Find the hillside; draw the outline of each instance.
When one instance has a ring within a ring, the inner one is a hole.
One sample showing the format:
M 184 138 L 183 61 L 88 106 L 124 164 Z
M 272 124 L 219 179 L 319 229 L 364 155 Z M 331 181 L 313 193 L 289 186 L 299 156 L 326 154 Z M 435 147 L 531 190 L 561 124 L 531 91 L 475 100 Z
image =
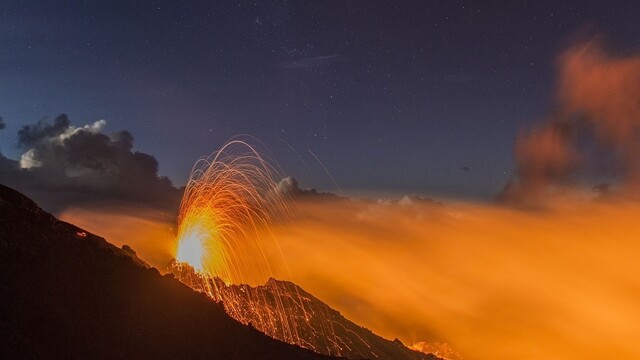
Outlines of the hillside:
M 399 340 L 393 341 L 385 339 L 345 318 L 342 314 L 292 282 L 270 279 L 263 285 L 253 287 L 246 285 L 226 285 L 221 280 L 201 275 L 187 264 L 173 261 L 169 266 L 169 270 L 180 280 L 196 290 L 206 292 L 224 303 L 227 311 L 233 318 L 245 323 L 250 323 L 258 329 L 277 339 L 296 344 L 324 354 L 341 356 L 352 359 L 409 360 L 438 360 L 437 356 L 412 350 L 403 345 Z M 279 316 L 281 308 L 286 310 L 287 316 Z
M 3 305 L 0 309 L 0 351 L 4 359 L 33 359 L 56 358 L 79 359 L 146 359 L 326 359 L 330 358 L 270 338 L 249 326 L 243 325 L 229 317 L 221 306 L 202 294 L 194 291 L 171 276 L 161 276 L 156 269 L 150 268 L 129 249 L 119 249 L 100 238 L 70 224 L 62 222 L 42 210 L 32 201 L 14 190 L 0 185 L 0 300 Z

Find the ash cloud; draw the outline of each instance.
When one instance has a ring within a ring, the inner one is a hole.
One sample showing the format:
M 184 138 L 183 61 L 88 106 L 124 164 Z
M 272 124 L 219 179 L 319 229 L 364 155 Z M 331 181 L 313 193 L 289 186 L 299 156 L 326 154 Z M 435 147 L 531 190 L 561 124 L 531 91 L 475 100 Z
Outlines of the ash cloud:
M 24 152 L 18 161 L 4 157 L 0 158 L 0 182 L 24 192 L 33 198 L 47 210 L 58 213 L 70 207 L 89 203 L 111 201 L 129 202 L 142 206 L 147 206 L 172 212 L 176 211 L 180 194 L 178 189 L 172 185 L 169 179 L 158 175 L 158 162 L 152 155 L 133 150 L 133 136 L 127 131 L 120 131 L 109 135 L 102 132 L 107 124 L 103 119 L 81 127 L 73 126 L 65 114 L 55 117 L 53 124 L 43 119 L 34 124 L 23 126 L 18 132 L 17 147 Z
M 640 163 L 637 156 L 640 150 L 640 55 L 618 56 L 607 50 L 602 37 L 594 37 L 568 49 L 558 58 L 558 80 L 555 98 L 555 108 L 543 124 L 528 132 L 524 132 L 517 138 L 515 155 L 517 166 L 516 174 L 500 195 L 501 199 L 529 202 L 568 186 L 587 181 L 589 177 L 595 174 L 615 182 L 622 193 L 636 194 L 640 188 Z

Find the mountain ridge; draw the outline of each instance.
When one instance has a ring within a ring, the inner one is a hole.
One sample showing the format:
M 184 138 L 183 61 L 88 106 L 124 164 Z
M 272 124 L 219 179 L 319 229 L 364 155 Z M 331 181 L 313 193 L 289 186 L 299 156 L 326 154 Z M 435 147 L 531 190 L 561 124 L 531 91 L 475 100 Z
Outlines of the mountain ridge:
M 158 270 L 147 265 L 128 249 L 120 249 L 101 238 L 73 225 L 61 221 L 41 209 L 35 202 L 11 188 L 0 184 L 0 298 L 4 305 L 0 310 L 0 350 L 5 358 L 39 359 L 52 358 L 81 359 L 145 358 L 164 359 L 187 358 L 272 359 L 336 359 L 275 340 L 248 326 L 239 323 L 228 316 L 221 305 L 194 291 L 170 276 L 161 276 Z
M 203 292 L 223 303 L 230 316 L 243 323 L 249 324 L 274 338 L 310 349 L 322 354 L 341 356 L 352 359 L 407 360 L 437 360 L 442 359 L 434 354 L 421 352 L 408 348 L 397 339 L 392 341 L 379 336 L 372 331 L 345 318 L 342 314 L 296 284 L 290 281 L 269 278 L 264 284 L 255 286 L 231 284 L 226 284 L 218 278 L 214 278 L 198 273 L 192 266 L 173 260 L 168 267 L 168 271 L 194 290 Z M 286 316 L 280 316 L 281 311 L 280 307 L 286 308 Z

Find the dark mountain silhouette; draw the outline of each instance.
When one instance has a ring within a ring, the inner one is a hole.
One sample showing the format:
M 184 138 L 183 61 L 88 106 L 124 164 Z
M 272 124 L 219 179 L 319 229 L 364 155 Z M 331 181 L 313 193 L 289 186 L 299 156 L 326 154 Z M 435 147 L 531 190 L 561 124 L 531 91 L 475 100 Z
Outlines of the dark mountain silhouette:
M 353 359 L 410 360 L 440 360 L 435 354 L 427 354 L 409 349 L 398 340 L 391 341 L 383 338 L 347 319 L 338 312 L 294 283 L 271 278 L 263 285 L 254 287 L 247 285 L 225 285 L 222 280 L 201 275 L 187 264 L 174 261 L 169 264 L 169 270 L 180 280 L 195 290 L 205 292 L 209 289 L 217 289 L 211 293 L 217 299 L 222 300 L 231 316 L 246 323 L 250 323 L 258 329 L 277 339 L 297 344 L 323 354 L 341 356 Z M 286 308 L 287 317 L 277 316 L 280 308 Z M 283 336 L 290 334 L 284 329 L 294 329 L 295 336 Z
M 119 249 L 101 238 L 55 218 L 42 210 L 32 201 L 16 191 L 0 185 L 0 324 L 0 353 L 3 359 L 272 359 L 330 359 L 326 356 L 272 339 L 253 328 L 235 321 L 225 313 L 224 308 L 203 294 L 194 291 L 171 276 L 163 276 L 136 257 L 132 249 Z

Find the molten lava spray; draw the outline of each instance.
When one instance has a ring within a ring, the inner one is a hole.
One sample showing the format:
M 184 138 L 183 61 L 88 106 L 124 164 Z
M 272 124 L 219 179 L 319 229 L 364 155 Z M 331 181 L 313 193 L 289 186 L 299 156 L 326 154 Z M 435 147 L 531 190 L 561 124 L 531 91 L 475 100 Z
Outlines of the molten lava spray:
M 286 269 L 278 244 L 271 235 L 277 219 L 290 214 L 288 196 L 280 190 L 273 177 L 279 173 L 262 158 L 252 146 L 240 140 L 232 140 L 208 158 L 200 159 L 194 167 L 180 206 L 177 237 L 178 241 L 176 261 L 171 264 L 170 271 L 186 284 L 223 303 L 227 312 L 240 322 L 251 325 L 274 338 L 327 354 L 339 355 L 346 341 L 338 336 L 333 329 L 332 321 L 322 309 L 314 308 L 295 286 L 289 283 L 270 279 L 265 285 L 255 288 L 248 286 L 262 283 L 275 276 L 273 268 Z
M 232 140 L 210 156 L 197 161 L 193 169 L 180 206 L 177 237 L 178 241 L 176 262 L 172 264 L 172 272 L 177 273 L 182 280 L 189 278 L 189 285 L 204 292 L 214 299 L 223 302 L 228 313 L 241 322 L 251 324 L 269 335 L 291 343 L 299 342 L 295 329 L 287 321 L 290 317 L 281 297 L 273 299 L 275 312 L 262 311 L 265 307 L 260 305 L 268 300 L 229 285 L 236 284 L 257 284 L 272 276 L 271 265 L 274 256 L 267 256 L 263 240 L 268 235 L 276 217 L 287 213 L 287 203 L 277 190 L 277 183 L 273 180 L 277 171 L 265 161 L 252 146 L 242 140 Z M 191 265 L 196 271 L 190 275 L 184 263 Z
M 261 240 L 273 225 L 275 217 L 287 213 L 287 203 L 279 194 L 272 176 L 277 173 L 248 143 L 233 139 L 209 157 L 198 160 L 193 169 L 180 206 L 178 222 L 178 239 L 177 260 L 188 263 L 201 272 L 219 278 L 228 284 L 233 283 L 253 284 L 267 280 L 263 277 L 271 275 L 270 266 Z

